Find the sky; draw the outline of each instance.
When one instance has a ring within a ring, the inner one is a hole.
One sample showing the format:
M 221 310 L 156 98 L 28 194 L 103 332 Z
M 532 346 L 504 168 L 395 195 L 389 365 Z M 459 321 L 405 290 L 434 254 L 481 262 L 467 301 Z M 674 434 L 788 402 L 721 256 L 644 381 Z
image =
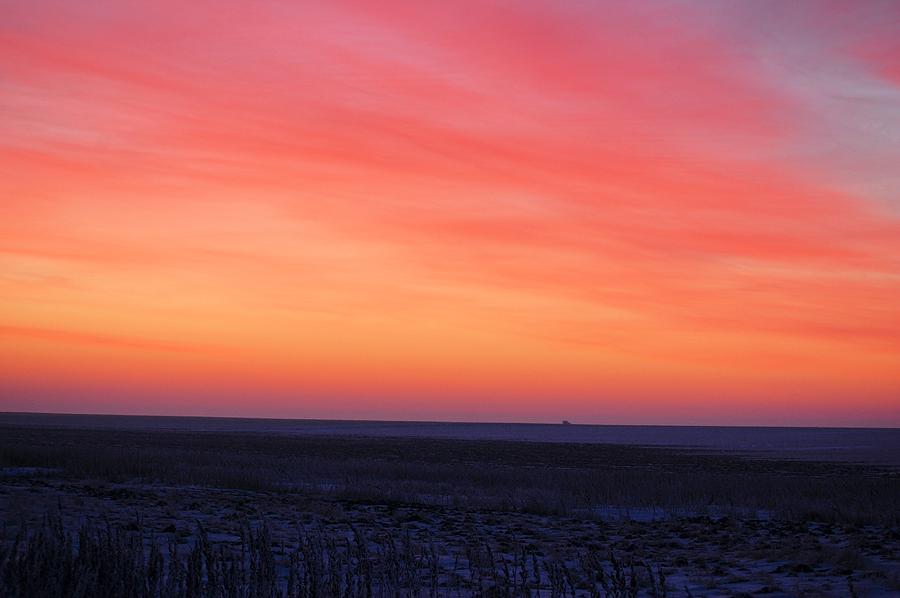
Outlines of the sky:
M 362 419 L 674 424 L 900 426 L 900 36 L 900 2 L 859 1 L 596 2 L 592 1 L 256 1 L 0 0 L 0 410 Z

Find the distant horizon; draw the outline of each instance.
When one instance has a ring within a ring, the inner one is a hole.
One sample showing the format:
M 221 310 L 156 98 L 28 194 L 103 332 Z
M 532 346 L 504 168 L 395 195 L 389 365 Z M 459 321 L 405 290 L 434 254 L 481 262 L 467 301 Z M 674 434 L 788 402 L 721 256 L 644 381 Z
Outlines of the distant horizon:
M 900 430 L 900 426 L 846 425 L 809 425 L 747 424 L 724 424 L 708 423 L 704 424 L 682 423 L 622 423 L 590 422 L 560 419 L 556 421 L 542 420 L 531 420 L 509 421 L 505 420 L 399 419 L 311 417 L 287 416 L 220 415 L 157 413 L 105 412 L 4 411 L 0 411 L 0 415 L 74 416 L 97 417 L 173 418 L 192 419 L 216 419 L 282 421 L 406 424 L 447 424 L 524 425 L 537 425 L 615 427 L 703 428 L 756 428 L 826 430 Z

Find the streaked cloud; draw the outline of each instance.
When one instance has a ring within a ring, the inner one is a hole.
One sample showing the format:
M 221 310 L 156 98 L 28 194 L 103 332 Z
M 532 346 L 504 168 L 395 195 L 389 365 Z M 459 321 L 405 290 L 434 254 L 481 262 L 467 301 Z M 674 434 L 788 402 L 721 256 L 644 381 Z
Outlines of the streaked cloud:
M 145 410 L 154 377 L 164 378 L 160 401 L 185 388 L 211 396 L 223 383 L 257 389 L 266 413 L 319 416 L 392 399 L 393 417 L 414 397 L 431 397 L 435 419 L 471 414 L 491 396 L 483 412 L 520 420 L 546 416 L 548 396 L 572 413 L 601 419 L 604 407 L 633 422 L 655 408 L 654 421 L 732 420 L 758 403 L 761 420 L 772 422 L 791 403 L 832 422 L 863 408 L 872 422 L 899 422 L 900 365 L 900 182 L 892 166 L 900 161 L 900 48 L 890 24 L 900 20 L 895 3 L 622 2 L 302 3 L 47 2 L 6 2 L 0 32 L 0 315 L 0 361 L 18 364 L 4 376 L 18 392 L 48 375 L 83 401 L 85 385 L 135 390 L 123 409 Z M 210 355 L 184 360 L 177 347 L 209 347 Z M 102 357 L 77 345 L 107 346 Z M 119 360 L 129 377 L 117 378 Z

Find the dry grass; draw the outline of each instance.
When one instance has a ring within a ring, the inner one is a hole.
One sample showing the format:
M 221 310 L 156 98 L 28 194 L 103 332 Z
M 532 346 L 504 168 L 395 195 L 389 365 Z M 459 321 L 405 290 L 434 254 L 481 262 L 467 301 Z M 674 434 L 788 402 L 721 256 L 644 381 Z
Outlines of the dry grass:
M 588 548 L 576 562 L 538 555 L 520 546 L 511 556 L 495 554 L 488 543 L 473 542 L 465 548 L 467 563 L 442 564 L 435 545 L 417 543 L 405 534 L 367 538 L 354 529 L 351 539 L 322 534 L 302 534 L 291 546 L 275 543 L 267 525 L 243 525 L 238 546 L 215 545 L 199 523 L 189 548 L 181 549 L 174 538 L 163 547 L 152 533 L 137 525 L 128 528 L 84 526 L 76 533 L 67 533 L 59 517 L 47 516 L 41 527 L 30 532 L 22 527 L 11 546 L 0 545 L 0 595 L 25 598 L 127 596 L 135 598 L 294 598 L 341 597 L 345 598 L 471 596 L 630 598 L 640 594 L 661 598 L 669 594 L 664 575 L 650 564 L 619 560 L 612 552 L 605 556 Z
M 84 431 L 60 429 L 0 428 L 0 466 L 57 468 L 71 478 L 113 481 L 137 480 L 173 484 L 331 495 L 348 499 L 485 508 L 543 514 L 577 514 L 583 517 L 602 506 L 704 509 L 712 505 L 721 512 L 745 513 L 761 509 L 776 517 L 794 520 L 863 524 L 897 525 L 900 520 L 900 479 L 896 472 L 845 464 L 752 460 L 729 456 L 612 445 L 416 439 L 263 436 L 258 434 L 113 431 Z
M 0 467 L 13 469 L 2 489 L 4 541 L 0 541 L 0 596 L 272 597 L 391 596 L 617 597 L 683 595 L 727 587 L 738 593 L 771 577 L 762 587 L 825 587 L 816 579 L 823 576 L 848 592 L 897 585 L 892 551 L 900 517 L 900 479 L 894 471 L 846 464 L 751 460 L 732 456 L 613 445 L 419 439 L 268 436 L 244 433 L 191 433 L 0 427 Z M 659 522 L 599 521 L 602 507 L 652 508 L 697 515 L 710 508 L 732 517 L 684 516 Z M 62 515 L 34 523 L 53 504 Z M 766 510 L 772 521 L 757 520 L 756 509 Z M 740 560 L 756 563 L 754 570 L 741 569 Z

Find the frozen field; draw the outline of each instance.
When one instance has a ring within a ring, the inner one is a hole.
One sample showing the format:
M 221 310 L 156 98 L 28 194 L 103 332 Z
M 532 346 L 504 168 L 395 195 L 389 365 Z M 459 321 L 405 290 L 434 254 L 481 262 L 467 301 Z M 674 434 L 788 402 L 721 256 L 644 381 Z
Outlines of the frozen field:
M 4 415 L 0 431 L 0 595 L 36 597 L 74 595 L 87 583 L 95 595 L 308 597 L 486 596 L 582 598 L 642 596 L 895 596 L 900 590 L 900 476 L 894 467 L 847 462 L 848 451 L 825 443 L 827 439 L 853 440 L 858 451 L 874 438 L 893 438 L 893 431 L 658 428 L 452 424 L 400 424 L 171 418 L 125 418 Z M 774 457 L 793 434 L 805 439 L 804 459 Z M 716 446 L 727 440 L 754 452 L 753 459 Z M 508 439 L 515 434 L 534 434 L 541 442 Z M 629 436 L 648 438 L 644 446 L 626 445 Z M 593 442 L 553 442 L 554 434 Z M 673 446 L 661 446 L 655 430 L 668 437 Z M 845 460 L 822 458 L 837 449 Z M 84 557 L 73 552 L 78 545 L 88 546 Z
M 612 597 L 643 596 L 700 597 L 793 596 L 838 597 L 851 596 L 888 597 L 900 592 L 898 566 L 899 535 L 883 525 L 725 517 L 679 517 L 653 521 L 609 520 L 551 514 L 431 505 L 413 502 L 384 502 L 239 490 L 125 483 L 69 482 L 28 478 L 10 480 L 0 487 L 0 516 L 11 522 L 25 521 L 31 530 L 40 529 L 46 513 L 60 512 L 63 529 L 121 530 L 125 538 L 141 538 L 146 547 L 152 538 L 167 554 L 171 547 L 184 560 L 187 572 L 200 525 L 210 545 L 240 555 L 252 530 L 266 524 L 265 550 L 271 549 L 271 573 L 251 585 L 288 587 L 292 567 L 301 587 L 296 596 L 367 596 L 366 585 L 372 583 L 374 596 L 447 596 Z M 6 541 L 11 541 L 16 528 L 8 527 Z M 334 591 L 329 578 L 341 579 Z M 621 563 L 617 582 L 616 562 Z
M 0 413 L 0 425 L 122 430 L 165 431 L 242 432 L 283 435 L 307 435 L 485 440 L 505 440 L 535 442 L 609 444 L 689 448 L 778 458 L 856 462 L 900 467 L 900 429 L 842 428 L 651 426 L 414 422 L 270 419 L 145 416 L 77 415 Z

